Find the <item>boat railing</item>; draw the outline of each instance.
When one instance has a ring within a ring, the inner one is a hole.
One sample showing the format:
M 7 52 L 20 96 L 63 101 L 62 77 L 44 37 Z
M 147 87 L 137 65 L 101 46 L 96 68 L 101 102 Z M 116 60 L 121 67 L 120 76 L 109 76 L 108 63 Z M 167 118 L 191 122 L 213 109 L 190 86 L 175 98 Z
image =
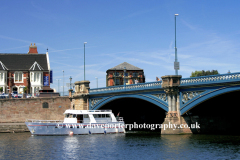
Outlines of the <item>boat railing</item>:
M 27 119 L 26 122 L 39 123 L 63 123 L 63 120 L 39 120 L 31 119 Z
M 118 122 L 123 122 L 123 117 L 118 117 Z
M 112 112 L 112 110 L 81 110 L 80 113 L 94 112 Z M 65 111 L 75 111 L 79 112 L 77 110 L 68 109 L 68 110 Z

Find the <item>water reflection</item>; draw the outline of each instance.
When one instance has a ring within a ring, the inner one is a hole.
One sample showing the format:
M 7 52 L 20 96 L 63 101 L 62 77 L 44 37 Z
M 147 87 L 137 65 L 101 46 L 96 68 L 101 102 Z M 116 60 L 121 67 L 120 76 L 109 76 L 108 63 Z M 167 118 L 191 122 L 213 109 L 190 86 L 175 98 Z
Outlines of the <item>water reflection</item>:
M 62 136 L 33 136 L 29 133 L 5 134 L 0 134 L 0 159 L 91 159 L 166 159 L 240 159 L 239 149 L 240 150 L 240 136 L 214 135 L 161 135 L 157 133 L 139 132 L 129 132 L 125 134 L 92 135 Z

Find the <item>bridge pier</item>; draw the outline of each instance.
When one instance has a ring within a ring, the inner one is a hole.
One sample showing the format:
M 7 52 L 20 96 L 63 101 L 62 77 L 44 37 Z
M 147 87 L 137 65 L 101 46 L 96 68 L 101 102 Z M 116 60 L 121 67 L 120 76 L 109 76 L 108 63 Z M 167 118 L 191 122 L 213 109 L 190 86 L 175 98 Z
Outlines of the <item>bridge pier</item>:
M 166 117 L 162 125 L 167 126 L 166 128 L 161 130 L 161 134 L 175 134 L 192 133 L 190 129 L 188 128 L 182 128 L 183 125 L 187 124 L 184 119 L 184 118 L 180 116 L 180 107 L 179 94 L 179 90 L 180 80 L 182 76 L 180 75 L 166 75 L 168 76 L 163 76 L 161 77 L 163 82 L 162 81 L 162 86 L 164 89 L 168 96 L 168 112 L 166 113 Z
M 78 81 L 74 83 L 75 85 L 75 93 L 73 96 L 72 93 L 70 97 L 71 103 L 71 109 L 80 110 L 89 110 L 89 90 L 90 86 L 89 88 L 90 81 Z

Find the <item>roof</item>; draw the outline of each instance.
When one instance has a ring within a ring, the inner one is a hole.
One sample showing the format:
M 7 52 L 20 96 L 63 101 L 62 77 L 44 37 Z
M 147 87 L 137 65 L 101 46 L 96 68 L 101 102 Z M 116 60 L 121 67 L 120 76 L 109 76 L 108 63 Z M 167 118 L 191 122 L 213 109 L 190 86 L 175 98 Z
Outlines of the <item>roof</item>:
M 0 60 L 4 65 L 7 69 L 8 70 L 17 70 L 21 71 L 26 70 L 40 70 L 40 68 L 45 71 L 48 70 L 47 59 L 47 58 L 46 54 L 0 54 Z M 36 69 L 33 69 L 32 67 L 34 64 L 37 65 Z M 3 70 L 3 68 L 4 67 L 0 66 L 0 70 Z
M 144 70 L 142 69 L 137 67 L 130 64 L 126 62 L 124 62 L 112 68 L 108 69 L 109 70 L 123 70 L 124 68 L 125 66 L 126 68 L 126 70 Z
M 0 60 L 0 70 L 8 70 L 8 69 Z

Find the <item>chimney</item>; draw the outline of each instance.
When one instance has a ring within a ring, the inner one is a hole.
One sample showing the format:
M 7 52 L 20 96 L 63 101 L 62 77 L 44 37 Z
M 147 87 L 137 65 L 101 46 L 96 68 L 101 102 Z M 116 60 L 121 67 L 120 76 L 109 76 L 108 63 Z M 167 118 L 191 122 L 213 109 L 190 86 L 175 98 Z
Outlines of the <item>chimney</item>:
M 35 42 L 33 46 L 31 42 L 31 46 L 30 44 L 28 54 L 38 54 L 37 47 L 35 44 Z

